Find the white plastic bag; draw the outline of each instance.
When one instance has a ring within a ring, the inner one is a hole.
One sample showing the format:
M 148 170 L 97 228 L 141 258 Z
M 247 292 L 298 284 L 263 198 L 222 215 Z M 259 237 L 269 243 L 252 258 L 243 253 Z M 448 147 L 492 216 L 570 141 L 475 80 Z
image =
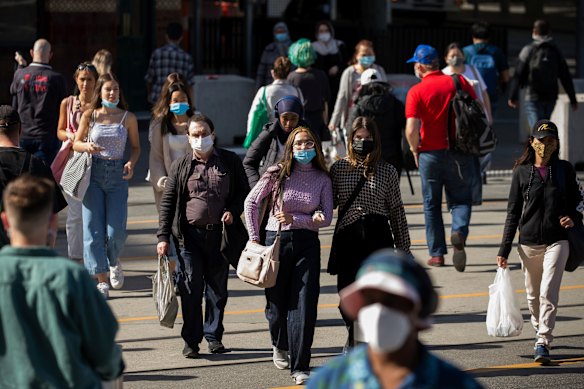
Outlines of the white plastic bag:
M 178 311 L 178 303 L 169 267 L 169 261 L 167 255 L 158 257 L 158 269 L 152 280 L 152 292 L 160 323 L 161 326 L 173 328 Z
M 520 335 L 523 325 L 523 318 L 517 303 L 511 280 L 510 269 L 499 267 L 493 284 L 489 285 L 489 300 L 486 319 L 486 323 L 488 335 L 498 337 L 510 337 Z

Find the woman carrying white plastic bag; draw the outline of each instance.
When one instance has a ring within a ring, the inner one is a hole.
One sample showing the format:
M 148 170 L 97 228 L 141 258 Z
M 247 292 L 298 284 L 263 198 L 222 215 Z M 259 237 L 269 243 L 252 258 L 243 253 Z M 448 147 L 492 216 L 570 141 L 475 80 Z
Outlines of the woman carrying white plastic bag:
M 517 248 L 525 278 L 525 284 L 528 306 L 531 316 L 531 323 L 536 332 L 534 361 L 543 364 L 549 364 L 551 346 L 559 301 L 559 293 L 563 274 L 570 249 L 567 230 L 582 222 L 582 211 L 584 207 L 584 198 L 574 169 L 570 163 L 559 159 L 559 141 L 557 125 L 548 120 L 539 120 L 531 130 L 531 134 L 521 157 L 515 162 L 507 209 L 507 215 L 502 241 L 497 258 L 498 265 L 503 268 L 507 267 L 507 262 L 517 229 L 519 230 L 519 244 Z
M 499 267 L 493 284 L 489 285 L 489 301 L 487 313 L 486 323 L 488 335 L 498 337 L 510 337 L 520 335 L 523 327 L 523 319 L 515 297 L 511 279 L 510 270 Z

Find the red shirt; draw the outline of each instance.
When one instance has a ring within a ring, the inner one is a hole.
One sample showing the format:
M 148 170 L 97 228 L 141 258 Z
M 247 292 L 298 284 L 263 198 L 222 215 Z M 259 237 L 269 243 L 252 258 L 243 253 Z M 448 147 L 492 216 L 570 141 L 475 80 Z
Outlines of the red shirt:
M 419 152 L 447 149 L 448 145 L 447 127 L 450 101 L 455 94 L 455 85 L 451 77 L 444 74 L 439 69 L 424 76 L 421 82 L 413 86 L 408 92 L 406 102 L 406 118 L 416 118 L 421 120 Z M 472 87 L 463 76 L 460 76 L 461 83 L 464 90 L 476 99 L 476 95 Z

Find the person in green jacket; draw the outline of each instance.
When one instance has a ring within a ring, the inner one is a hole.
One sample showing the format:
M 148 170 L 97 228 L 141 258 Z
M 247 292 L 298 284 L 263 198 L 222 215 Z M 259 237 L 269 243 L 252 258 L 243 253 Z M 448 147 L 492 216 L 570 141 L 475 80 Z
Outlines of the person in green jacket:
M 118 325 L 111 310 L 97 289 L 84 267 L 68 259 L 59 257 L 54 251 L 46 247 L 49 224 L 56 217 L 51 210 L 54 199 L 54 184 L 47 179 L 34 177 L 26 174 L 9 183 L 3 192 L 3 209 L 1 220 L 10 237 L 10 245 L 0 249 L 0 387 L 28 388 L 37 387 L 80 388 L 101 388 L 103 381 L 111 381 L 122 375 L 124 367 L 120 348 L 114 343 Z

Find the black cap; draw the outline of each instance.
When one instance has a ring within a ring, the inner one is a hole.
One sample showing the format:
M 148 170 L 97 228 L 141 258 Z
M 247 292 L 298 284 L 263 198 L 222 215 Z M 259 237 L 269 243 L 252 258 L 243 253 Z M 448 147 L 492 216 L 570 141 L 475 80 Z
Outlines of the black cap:
M 15 109 L 8 105 L 0 105 L 0 128 L 6 128 L 13 125 L 20 123 L 20 118 L 18 113 Z
M 559 140 L 558 134 L 558 130 L 556 124 L 546 119 L 542 119 L 535 123 L 532 129 L 531 134 L 535 139 L 541 139 L 548 136 Z

